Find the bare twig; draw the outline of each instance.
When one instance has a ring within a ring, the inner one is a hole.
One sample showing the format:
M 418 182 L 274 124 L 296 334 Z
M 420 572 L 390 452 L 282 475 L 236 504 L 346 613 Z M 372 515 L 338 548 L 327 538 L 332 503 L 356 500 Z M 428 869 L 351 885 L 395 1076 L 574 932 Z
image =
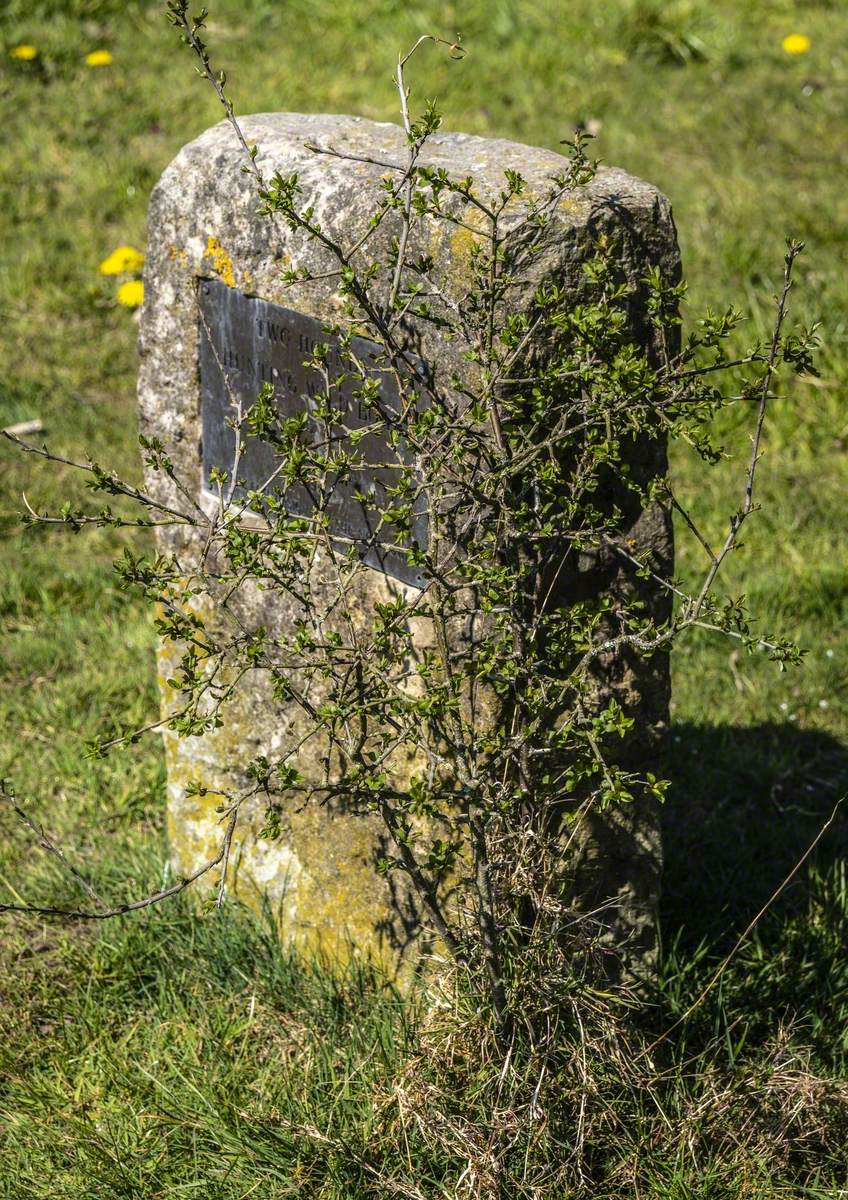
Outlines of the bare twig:
M 680 1017 L 646 1048 L 640 1053 L 639 1058 L 649 1055 L 687 1021 L 706 999 L 720 980 L 744 943 L 762 918 L 794 879 L 800 870 L 832 825 L 845 797 L 840 797 L 828 818 L 821 827 L 810 844 L 777 888 L 744 929 L 731 949 L 721 962 L 702 990 Z
M 229 852 L 238 817 L 237 807 L 232 813 L 218 852 L 214 857 L 190 874 L 169 887 L 161 889 L 139 900 L 96 911 L 24 904 L 0 903 L 0 912 L 11 912 L 81 921 L 99 921 L 106 920 L 150 907 L 178 894 L 226 860 Z
M 40 846 L 57 860 L 60 864 L 78 883 L 93 902 L 102 908 L 108 907 L 86 879 L 67 858 L 63 852 L 45 832 L 43 826 L 34 822 L 17 804 L 14 794 L 5 781 L 0 781 L 0 799 L 6 801 L 19 820 L 35 835 Z

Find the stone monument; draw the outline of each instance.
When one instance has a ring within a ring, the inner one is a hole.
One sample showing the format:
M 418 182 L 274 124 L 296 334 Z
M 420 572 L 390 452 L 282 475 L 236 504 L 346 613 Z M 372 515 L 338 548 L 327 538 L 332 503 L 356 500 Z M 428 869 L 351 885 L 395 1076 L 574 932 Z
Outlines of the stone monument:
M 255 180 L 242 170 L 245 160 L 230 125 L 224 121 L 183 148 L 164 173 L 151 199 L 140 346 L 140 415 L 142 432 L 160 438 L 182 480 L 201 503 L 209 502 L 210 472 L 229 450 L 227 413 L 234 391 L 251 404 L 262 383 L 285 380 L 288 396 L 308 393 L 302 358 L 340 312 L 334 280 L 318 278 L 283 286 L 283 269 L 306 267 L 317 277 L 327 273 L 324 249 L 260 215 Z M 262 805 L 241 821 L 231 862 L 232 888 L 249 901 L 268 898 L 288 938 L 336 953 L 376 953 L 386 961 L 416 945 L 415 910 L 373 871 L 380 833 L 369 818 L 316 805 L 286 807 L 283 796 L 283 835 L 275 842 L 261 839 Z M 403 129 L 347 116 L 266 114 L 243 119 L 244 136 L 259 147 L 257 162 L 265 177 L 297 172 L 303 196 L 323 226 L 339 237 L 366 227 L 386 165 L 405 161 Z M 229 790 L 241 786 L 244 765 L 261 753 L 276 754 L 302 732 L 296 714 L 274 700 L 259 671 L 226 709 L 224 726 L 202 737 L 181 738 L 166 731 L 169 828 L 175 870 L 186 875 L 211 855 L 220 833 L 214 794 L 199 797 L 188 784 Z M 601 232 L 615 236 L 627 276 L 636 284 L 654 264 L 672 279 L 680 273 L 676 237 L 669 204 L 654 188 L 618 170 L 601 168 L 592 181 L 558 202 L 517 305 L 545 280 L 580 291 L 583 265 Z M 585 901 L 602 909 L 604 922 L 631 960 L 649 961 L 654 940 L 661 857 L 656 805 L 642 801 L 592 817 L 581 868 Z M 528 194 L 543 194 L 566 161 L 549 150 L 459 134 L 438 133 L 428 141 L 424 160 L 458 178 L 472 176 L 479 191 L 497 194 L 509 167 L 525 176 Z M 608 656 L 597 686 L 637 719 L 629 752 L 642 769 L 654 769 L 668 718 L 668 661 L 663 654 L 644 662 L 623 652 Z M 350 605 L 361 613 L 423 583 L 403 557 L 377 551 L 360 574 Z M 472 231 L 426 226 L 427 245 L 459 304 L 468 285 Z M 657 570 L 670 574 L 672 549 L 669 515 L 656 505 L 628 516 L 630 545 L 651 551 Z M 622 595 L 633 587 L 632 568 L 611 554 L 582 557 L 575 586 L 584 594 L 601 590 Z M 295 618 L 294 609 L 267 593 L 246 589 L 243 609 L 284 639 Z M 467 367 L 431 326 L 422 325 L 417 350 L 422 359 L 459 373 Z M 204 531 L 168 526 L 159 532 L 161 548 L 189 562 L 201 552 Z M 665 472 L 665 447 L 654 441 L 638 468 L 653 476 Z M 362 520 L 361 511 L 340 492 L 337 528 Z M 175 703 L 167 684 L 173 649 L 160 654 L 164 711 Z M 649 586 L 648 603 L 656 615 L 665 612 L 666 594 Z M 148 485 L 177 503 L 178 493 L 158 474 Z M 258 477 L 271 466 L 258 447 L 250 469 Z M 307 149 L 314 142 L 341 152 L 331 157 Z M 637 337 L 651 337 L 635 312 Z

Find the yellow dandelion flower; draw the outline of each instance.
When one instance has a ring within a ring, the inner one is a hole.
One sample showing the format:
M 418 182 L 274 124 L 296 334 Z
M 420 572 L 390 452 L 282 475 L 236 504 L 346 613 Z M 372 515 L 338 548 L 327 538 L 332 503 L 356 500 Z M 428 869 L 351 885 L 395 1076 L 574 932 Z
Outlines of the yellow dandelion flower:
M 10 57 L 22 61 L 31 61 L 37 58 L 39 52 L 35 46 L 28 44 L 22 44 L 16 46 L 10 50 Z
M 138 280 L 124 282 L 118 289 L 117 294 L 117 299 L 120 304 L 129 308 L 137 308 L 142 304 L 144 296 L 144 286 L 142 281 Z
M 132 246 L 124 245 L 118 247 L 105 259 L 99 264 L 99 272 L 104 275 L 116 275 L 126 273 L 134 273 L 140 270 L 144 263 L 144 255 Z
M 113 60 L 112 54 L 107 50 L 99 50 L 88 53 L 85 58 L 85 61 L 88 66 L 93 67 L 107 66 L 111 64 Z
M 802 34 L 792 34 L 785 36 L 782 42 L 782 47 L 785 52 L 792 55 L 804 54 L 810 50 L 811 44 L 810 38 Z

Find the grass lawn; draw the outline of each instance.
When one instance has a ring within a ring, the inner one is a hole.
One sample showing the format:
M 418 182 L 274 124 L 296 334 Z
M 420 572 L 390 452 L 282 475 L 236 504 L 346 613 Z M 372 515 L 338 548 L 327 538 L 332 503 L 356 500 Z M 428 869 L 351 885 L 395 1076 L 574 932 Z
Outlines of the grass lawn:
M 470 53 L 458 64 L 433 51 L 418 62 L 417 95 L 439 95 L 448 127 L 555 147 L 581 122 L 598 129 L 597 155 L 659 185 L 674 202 L 693 312 L 734 302 L 751 317 L 744 337 L 768 327 L 787 233 L 806 241 L 793 305 L 797 318 L 823 321 L 820 377 L 796 383 L 776 401 L 766 439 L 758 514 L 725 582 L 747 598 L 762 627 L 806 647 L 805 666 L 784 672 L 723 642 L 694 636 L 675 652 L 673 787 L 667 806 L 662 1021 L 686 1009 L 727 949 L 795 863 L 844 791 L 848 774 L 848 555 L 845 550 L 848 429 L 848 8 L 839 0 L 607 0 L 360 0 L 210 0 L 209 40 L 241 112 L 280 110 L 347 112 L 394 120 L 393 59 L 423 32 L 461 33 Z M 370 1167 L 391 1153 L 375 1134 L 368 1096 L 378 1093 L 413 1039 L 414 1014 L 367 973 L 342 978 L 286 956 L 262 920 L 236 911 L 203 917 L 187 901 L 91 930 L 0 917 L 0 1195 L 11 1198 L 352 1197 L 382 1195 Z M 5 0 L 0 17 L 0 97 L 4 109 L 0 219 L 0 427 L 38 417 L 53 449 L 138 474 L 134 433 L 135 322 L 96 267 L 120 243 L 144 247 L 147 194 L 174 153 L 220 116 L 157 4 L 139 0 Z M 146 891 L 165 873 L 163 763 L 156 741 L 98 762 L 83 756 L 85 737 L 151 719 L 156 712 L 151 615 L 114 585 L 110 563 L 130 535 L 21 529 L 21 491 L 41 508 L 58 507 L 79 483 L 0 447 L 0 777 L 9 779 L 30 813 L 81 860 L 101 893 L 116 900 Z M 848 811 L 844 811 L 680 1039 L 679 1057 L 730 1075 L 780 1043 L 793 1060 L 832 1079 L 844 1078 L 848 1044 Z M 815 1142 L 788 1158 L 742 1155 L 722 1144 L 651 1141 L 634 1129 L 632 1144 L 610 1151 L 632 1164 L 628 1191 L 607 1190 L 601 1165 L 593 1195 L 692 1197 L 846 1196 L 846 1158 Z M 717 537 L 738 501 L 748 441 L 742 413 L 725 417 L 728 459 L 710 472 L 678 447 L 672 466 L 680 490 Z M 0 811 L 0 899 L 68 903 L 74 891 L 7 813 Z M 453 1196 L 450 1168 L 413 1141 L 406 1164 L 425 1196 Z M 669 1115 L 693 1098 L 683 1072 L 663 1096 Z M 809 52 L 790 56 L 780 43 L 791 32 L 809 36 Z M 695 571 L 694 549 L 681 538 L 680 573 Z M 324 1145 L 293 1128 L 313 1125 L 333 1135 Z M 111 65 L 87 66 L 87 52 L 109 49 Z M 21 43 L 38 49 L 30 62 L 9 55 Z

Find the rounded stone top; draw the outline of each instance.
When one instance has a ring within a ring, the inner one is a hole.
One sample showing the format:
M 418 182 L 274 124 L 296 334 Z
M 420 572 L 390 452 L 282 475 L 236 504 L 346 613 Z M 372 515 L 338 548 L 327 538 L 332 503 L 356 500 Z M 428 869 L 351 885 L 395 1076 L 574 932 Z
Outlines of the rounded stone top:
M 277 171 L 309 170 L 328 159 L 307 146 L 337 151 L 336 165 L 346 161 L 352 172 L 373 177 L 391 169 L 404 170 L 407 145 L 404 129 L 398 125 L 349 115 L 282 113 L 257 113 L 237 119 L 247 141 L 258 145 L 257 164 L 265 176 Z M 471 176 L 480 195 L 499 193 L 504 184 L 504 172 L 508 169 L 520 172 L 532 193 L 538 194 L 551 186 L 555 176 L 567 169 L 570 160 L 555 151 L 499 138 L 490 138 L 458 132 L 438 131 L 428 139 L 420 159 L 421 163 L 443 169 L 455 179 Z M 653 208 L 658 203 L 667 208 L 667 201 L 655 187 L 617 168 L 601 166 L 592 181 L 581 189 L 581 196 L 592 202 L 616 201 L 629 209 Z M 182 148 L 165 173 L 180 172 L 226 157 L 241 157 L 244 153 L 228 120 L 221 121 Z

